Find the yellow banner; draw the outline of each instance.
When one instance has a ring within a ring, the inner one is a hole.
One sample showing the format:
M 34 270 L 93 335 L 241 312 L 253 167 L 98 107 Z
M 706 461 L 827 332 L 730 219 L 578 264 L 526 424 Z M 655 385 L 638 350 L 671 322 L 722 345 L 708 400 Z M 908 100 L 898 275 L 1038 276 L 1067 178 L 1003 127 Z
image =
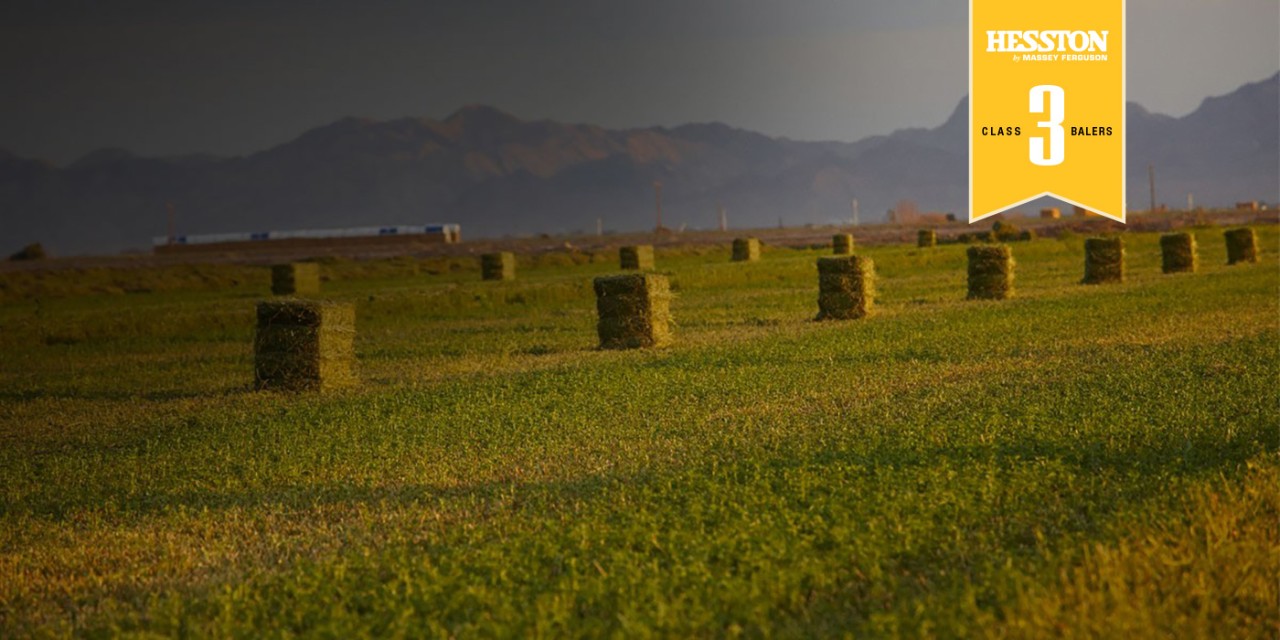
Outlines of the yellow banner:
M 1125 218 L 1125 0 L 1078 0 L 1071 2 L 1029 2 L 1025 0 L 970 0 L 970 223 L 1046 195 L 1123 223 Z

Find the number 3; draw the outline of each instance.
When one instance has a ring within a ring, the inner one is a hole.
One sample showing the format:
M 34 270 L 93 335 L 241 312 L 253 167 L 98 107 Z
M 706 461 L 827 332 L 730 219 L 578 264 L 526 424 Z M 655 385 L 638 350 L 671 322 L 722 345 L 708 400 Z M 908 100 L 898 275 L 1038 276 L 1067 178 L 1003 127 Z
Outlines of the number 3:
M 1062 87 L 1052 85 L 1039 85 L 1030 89 L 1030 112 L 1035 113 L 1044 113 L 1045 95 L 1049 98 L 1048 120 L 1037 122 L 1039 127 L 1049 129 L 1047 158 L 1045 151 L 1045 139 L 1037 137 L 1031 138 L 1029 156 L 1032 163 L 1039 166 L 1056 166 L 1064 161 L 1064 150 L 1065 134 L 1062 126 L 1065 97 Z

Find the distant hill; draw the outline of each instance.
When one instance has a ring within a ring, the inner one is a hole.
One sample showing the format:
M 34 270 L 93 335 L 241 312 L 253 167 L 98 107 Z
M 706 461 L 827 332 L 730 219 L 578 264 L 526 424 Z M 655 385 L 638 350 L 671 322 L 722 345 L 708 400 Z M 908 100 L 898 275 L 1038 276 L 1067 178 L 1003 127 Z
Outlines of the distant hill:
M 1279 73 L 1264 81 L 1248 84 L 1225 96 L 1206 98 L 1196 111 L 1180 119 L 1151 114 L 1136 105 L 1131 105 L 1129 116 L 1131 143 L 1128 151 L 1130 204 L 1142 206 L 1147 202 L 1146 169 L 1149 163 L 1155 166 L 1159 199 L 1172 205 L 1185 204 L 1186 193 L 1194 193 L 1197 204 L 1230 204 L 1237 200 L 1262 200 L 1273 203 L 1280 200 L 1280 79 Z
M 637 230 L 653 224 L 652 182 L 662 181 L 666 224 L 708 227 L 715 224 L 717 202 L 727 207 L 731 225 L 739 227 L 848 220 L 851 198 L 858 198 L 863 222 L 876 221 L 899 199 L 912 198 L 923 209 L 964 213 L 967 203 L 967 104 L 963 100 L 946 122 L 933 129 L 908 129 L 851 143 L 790 141 L 716 123 L 624 130 L 522 119 L 489 106 L 466 106 L 442 120 L 411 118 L 387 121 L 347 118 L 306 132 L 291 142 L 245 157 L 223 158 L 201 155 L 147 159 L 119 149 L 98 150 L 65 167 L 0 151 L 0 235 L 14 247 L 40 240 L 56 254 L 105 252 L 148 247 L 151 237 L 166 233 L 165 201 L 175 202 L 181 233 L 352 226 L 389 223 L 459 222 L 466 237 L 592 230 L 598 217 L 608 229 Z M 1129 107 L 1130 207 L 1146 207 L 1147 164 L 1156 165 L 1160 200 L 1177 207 L 1193 192 L 1199 205 L 1228 205 L 1239 199 L 1280 200 L 1280 79 L 1278 75 L 1208 100 L 1183 119 L 1153 114 L 1133 103 Z

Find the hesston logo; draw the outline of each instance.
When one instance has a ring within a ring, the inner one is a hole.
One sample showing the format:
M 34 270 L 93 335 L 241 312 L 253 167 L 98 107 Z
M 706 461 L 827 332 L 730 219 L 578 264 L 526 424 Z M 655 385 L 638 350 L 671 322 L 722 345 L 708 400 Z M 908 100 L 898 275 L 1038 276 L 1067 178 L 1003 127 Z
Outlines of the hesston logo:
M 970 0 L 969 53 L 970 223 L 1047 196 L 1123 223 L 1125 219 L 1125 0 L 1074 0 L 1070 2 L 1028 2 L 1024 0 Z
M 1077 31 L 1060 30 L 1038 31 L 1032 30 L 1016 31 L 992 30 L 986 31 L 987 41 L 986 52 L 1015 53 L 1065 52 L 1069 50 L 1076 53 L 1087 52 L 1106 52 L 1109 31 Z

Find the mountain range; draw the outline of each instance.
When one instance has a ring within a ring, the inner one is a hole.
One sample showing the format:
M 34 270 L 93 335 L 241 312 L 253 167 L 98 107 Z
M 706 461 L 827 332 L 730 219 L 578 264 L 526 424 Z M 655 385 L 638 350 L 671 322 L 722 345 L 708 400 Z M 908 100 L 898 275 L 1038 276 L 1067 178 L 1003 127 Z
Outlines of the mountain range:
M 638 230 L 654 226 L 654 181 L 662 182 L 664 224 L 708 229 L 717 223 L 717 206 L 725 206 L 730 224 L 737 228 L 848 221 L 856 197 L 864 223 L 878 221 L 898 200 L 911 199 L 923 210 L 964 212 L 967 206 L 967 98 L 939 127 L 902 130 L 853 142 L 803 142 L 765 135 L 716 123 L 617 130 L 545 120 L 526 121 L 487 105 L 465 106 L 442 120 L 418 117 L 384 121 L 349 117 L 312 130 L 285 144 L 244 157 L 141 157 L 119 148 L 95 151 L 65 167 L 0 151 L 0 237 L 14 248 L 39 240 L 57 254 L 98 253 L 149 247 L 151 237 L 166 234 L 166 203 L 173 202 L 180 234 L 445 222 L 461 223 L 465 237 L 516 235 L 594 230 L 599 218 L 607 229 Z M 1206 101 L 1181 119 L 1152 113 L 1132 102 L 1128 106 L 1128 183 L 1130 209 L 1147 209 L 1147 166 L 1155 166 L 1159 200 L 1177 208 L 1190 192 L 1201 206 L 1228 206 L 1238 200 L 1280 201 L 1280 78 L 1279 74 Z

